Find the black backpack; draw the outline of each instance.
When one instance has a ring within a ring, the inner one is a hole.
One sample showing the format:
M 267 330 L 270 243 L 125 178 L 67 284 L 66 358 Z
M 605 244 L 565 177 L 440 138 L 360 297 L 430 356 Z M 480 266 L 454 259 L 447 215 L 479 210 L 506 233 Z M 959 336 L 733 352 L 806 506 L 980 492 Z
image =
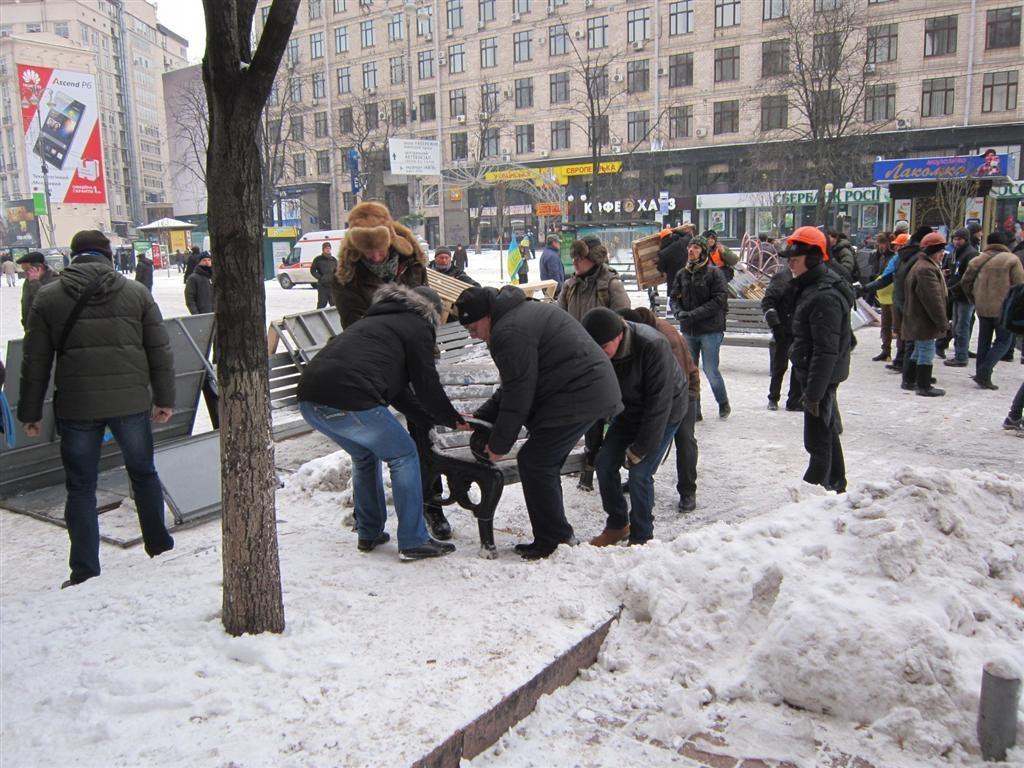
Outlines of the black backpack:
M 1011 286 L 1001 306 L 998 322 L 999 326 L 1014 333 L 1024 334 L 1024 283 Z

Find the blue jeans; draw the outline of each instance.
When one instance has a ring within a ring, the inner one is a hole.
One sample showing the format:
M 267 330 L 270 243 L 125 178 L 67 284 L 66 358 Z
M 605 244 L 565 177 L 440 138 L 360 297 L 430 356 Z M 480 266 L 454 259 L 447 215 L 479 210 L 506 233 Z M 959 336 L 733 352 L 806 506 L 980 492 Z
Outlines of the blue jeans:
M 969 303 L 956 300 L 953 304 L 952 316 L 953 335 L 955 359 L 961 362 L 967 362 L 969 358 L 969 343 L 974 321 L 974 305 Z
M 413 549 L 426 543 L 429 539 L 423 516 L 423 493 L 418 454 L 413 438 L 389 410 L 382 406 L 360 411 L 342 411 L 332 407 L 308 402 L 299 402 L 299 409 L 306 422 L 347 451 L 352 459 L 352 476 L 355 513 L 359 538 L 372 540 L 384 531 L 387 514 L 381 461 L 388 463 L 391 478 L 395 511 L 398 518 L 398 544 L 400 550 Z
M 1000 326 L 997 318 L 978 317 L 979 333 L 976 366 L 976 377 L 983 380 L 990 379 L 996 365 L 1014 344 L 1015 335 L 1010 331 Z
M 1024 382 L 1023 380 L 1012 401 L 1008 416 L 1014 420 L 1020 420 L 1024 411 Z
M 100 574 L 99 551 L 99 532 L 96 492 L 102 442 L 105 430 L 108 426 L 121 451 L 130 481 L 146 552 L 152 557 L 173 548 L 173 540 L 165 527 L 163 490 L 154 464 L 150 411 L 125 416 L 86 421 L 58 419 L 62 462 L 64 466 L 66 491 L 65 517 L 70 541 L 70 555 L 71 581 L 80 582 Z
M 720 332 L 693 336 L 683 333 L 696 365 L 701 366 L 708 382 L 719 405 L 728 401 L 728 397 L 724 380 L 719 371 L 719 353 L 725 333 Z M 701 360 L 702 351 L 704 359 L 702 365 Z
M 653 538 L 654 476 L 679 428 L 681 422 L 672 422 L 667 425 L 659 445 L 638 464 L 628 470 L 629 506 L 626 502 L 619 471 L 623 464 L 627 447 L 633 443 L 638 430 L 638 425 L 625 423 L 620 416 L 612 420 L 597 458 L 595 469 L 604 510 L 608 516 L 607 528 L 620 529 L 630 525 L 630 541 L 643 543 Z
M 927 366 L 932 364 L 936 354 L 936 340 L 932 339 L 930 340 L 918 340 L 914 341 L 914 347 L 911 356 L 911 360 L 919 366 Z

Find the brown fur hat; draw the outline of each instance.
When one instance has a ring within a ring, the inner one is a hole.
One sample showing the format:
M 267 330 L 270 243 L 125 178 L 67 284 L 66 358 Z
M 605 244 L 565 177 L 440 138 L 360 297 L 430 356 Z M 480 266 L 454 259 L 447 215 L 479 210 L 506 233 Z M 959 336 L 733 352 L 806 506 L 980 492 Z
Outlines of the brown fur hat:
M 349 214 L 345 246 L 363 252 L 392 248 L 402 256 L 410 256 L 413 252 L 412 244 L 406 239 L 397 235 L 395 224 L 387 207 L 381 203 L 369 201 L 356 205 Z

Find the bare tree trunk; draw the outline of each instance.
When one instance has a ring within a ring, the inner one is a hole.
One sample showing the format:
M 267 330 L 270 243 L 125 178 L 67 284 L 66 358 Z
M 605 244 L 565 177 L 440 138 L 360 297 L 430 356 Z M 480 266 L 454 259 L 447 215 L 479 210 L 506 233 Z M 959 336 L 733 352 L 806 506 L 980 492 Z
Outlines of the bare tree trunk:
M 275 496 L 276 485 L 271 434 L 261 239 L 263 201 L 258 122 L 293 24 L 299 0 L 275 0 L 255 57 L 251 55 L 248 39 L 256 3 L 244 0 L 204 0 L 208 34 L 207 54 L 203 63 L 203 74 L 210 110 L 210 134 L 207 163 L 210 236 L 215 246 L 214 289 L 217 323 L 218 373 L 221 415 L 221 469 L 223 524 L 223 625 L 230 634 L 281 632 L 285 626 L 276 531 Z

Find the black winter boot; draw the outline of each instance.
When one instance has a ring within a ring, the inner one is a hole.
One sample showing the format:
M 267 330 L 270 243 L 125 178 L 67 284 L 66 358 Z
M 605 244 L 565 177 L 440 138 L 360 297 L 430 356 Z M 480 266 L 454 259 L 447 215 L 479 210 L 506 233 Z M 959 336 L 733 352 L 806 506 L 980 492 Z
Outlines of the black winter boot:
M 945 390 L 933 386 L 932 371 L 934 370 L 932 365 L 925 366 L 919 365 L 916 372 L 916 394 L 920 396 L 931 397 L 938 397 L 945 395 Z
M 914 361 L 905 361 L 903 367 L 903 375 L 901 385 L 901 389 L 910 391 L 916 389 L 919 366 Z

